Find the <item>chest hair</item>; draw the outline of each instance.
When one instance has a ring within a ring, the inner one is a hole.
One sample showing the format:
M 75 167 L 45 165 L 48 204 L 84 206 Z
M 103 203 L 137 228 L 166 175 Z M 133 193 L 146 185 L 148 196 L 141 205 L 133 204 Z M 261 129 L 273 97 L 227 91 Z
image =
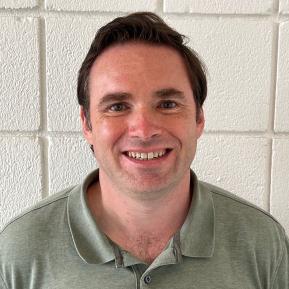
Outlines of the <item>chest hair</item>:
M 152 263 L 153 261 L 163 250 L 166 247 L 168 240 L 160 237 L 161 236 L 149 236 L 151 237 L 143 236 L 139 236 L 139 237 L 131 239 L 129 239 L 120 246 L 134 256 L 148 264 Z

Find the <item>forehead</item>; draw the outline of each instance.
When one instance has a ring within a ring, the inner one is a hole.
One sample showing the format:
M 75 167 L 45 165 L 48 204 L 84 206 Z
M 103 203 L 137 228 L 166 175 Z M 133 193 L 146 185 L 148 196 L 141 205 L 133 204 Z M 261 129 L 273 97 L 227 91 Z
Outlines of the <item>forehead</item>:
M 147 89 L 161 89 L 171 87 L 181 90 L 190 88 L 190 84 L 183 59 L 175 49 L 162 45 L 154 45 L 145 43 L 131 42 L 130 43 L 118 44 L 107 49 L 96 59 L 91 69 L 89 77 L 89 85 L 90 93 L 96 93 L 96 91 L 100 94 L 109 90 L 122 90 Z
M 171 61 L 183 62 L 181 57 L 178 51 L 168 46 L 135 41 L 120 44 L 116 44 L 106 49 L 98 56 L 93 65 L 99 67 L 102 65 L 111 64 L 112 60 L 116 64 L 124 63 L 125 61 L 132 62 L 136 62 L 145 65 L 150 59 L 158 58 L 159 62 L 160 60 L 165 60 L 157 57 L 165 56 Z

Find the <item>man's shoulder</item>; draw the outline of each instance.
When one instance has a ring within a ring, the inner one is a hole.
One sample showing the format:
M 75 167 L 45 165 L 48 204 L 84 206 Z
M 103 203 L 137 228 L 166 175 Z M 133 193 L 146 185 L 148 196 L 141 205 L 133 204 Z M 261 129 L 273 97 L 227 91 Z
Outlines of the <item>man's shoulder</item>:
M 72 238 L 68 224 L 67 207 L 69 200 L 69 196 L 80 187 L 76 186 L 64 190 L 48 197 L 31 207 L 27 209 L 13 219 L 4 227 L 0 233 L 0 279 L 3 275 L 6 280 L 13 280 L 13 271 L 17 272 L 18 276 L 22 276 L 25 281 L 30 280 L 31 268 L 39 265 L 41 269 L 46 259 L 58 257 L 72 247 Z
M 212 184 L 205 182 L 200 182 L 201 186 L 205 189 L 211 192 L 215 207 L 215 209 L 219 210 L 221 209 L 225 214 L 247 217 L 245 218 L 254 217 L 260 219 L 262 219 L 267 222 L 275 224 L 280 224 L 269 212 L 245 199 L 234 194 L 233 193 Z
M 277 242 L 282 242 L 286 235 L 284 229 L 275 217 L 265 210 L 250 202 L 228 191 L 214 185 L 204 182 L 200 182 L 200 186 L 205 190 L 210 191 L 214 205 L 216 225 L 217 226 L 224 228 L 234 234 L 243 234 L 243 237 L 252 238 L 255 236 L 259 239 L 273 238 Z
M 72 190 L 77 187 L 70 187 L 60 192 L 50 196 L 44 199 L 31 207 L 26 209 L 21 213 L 15 217 L 9 222 L 3 228 L 0 233 L 0 248 L 8 250 L 11 247 L 16 247 L 11 244 L 17 245 L 19 242 L 24 243 L 26 242 L 29 243 L 28 240 L 38 240 L 40 241 L 42 237 L 45 238 L 45 236 L 50 230 L 56 226 L 66 218 L 66 209 L 67 199 Z

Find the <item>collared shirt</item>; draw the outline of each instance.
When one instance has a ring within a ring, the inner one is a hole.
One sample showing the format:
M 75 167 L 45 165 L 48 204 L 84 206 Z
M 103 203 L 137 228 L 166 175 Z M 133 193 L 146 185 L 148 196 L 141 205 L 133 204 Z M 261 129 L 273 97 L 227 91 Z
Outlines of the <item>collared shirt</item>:
M 22 214 L 7 225 L 0 235 L 0 289 L 33 289 L 120 288 L 124 289 L 135 288 L 190 288 L 207 289 L 211 288 L 250 289 L 288 289 L 289 261 L 289 243 L 283 229 L 275 219 L 260 209 L 214 186 L 198 181 L 195 175 L 191 173 L 191 186 L 192 200 L 190 209 L 183 225 L 152 264 L 146 264 L 122 249 L 111 241 L 99 229 L 87 205 L 86 192 L 89 185 L 98 178 L 98 171 L 93 171 L 81 185 L 68 189 L 45 200 Z

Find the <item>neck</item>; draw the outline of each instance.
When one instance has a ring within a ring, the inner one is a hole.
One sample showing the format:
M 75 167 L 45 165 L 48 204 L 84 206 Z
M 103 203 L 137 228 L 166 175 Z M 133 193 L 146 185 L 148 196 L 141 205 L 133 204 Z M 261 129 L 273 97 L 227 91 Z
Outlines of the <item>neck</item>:
M 171 191 L 156 196 L 154 199 L 141 199 L 133 198 L 129 195 L 123 193 L 104 183 L 100 182 L 96 183 L 89 187 L 88 192 L 88 202 L 98 225 L 103 232 L 112 240 L 118 244 L 124 249 L 130 250 L 132 245 L 141 246 L 148 246 L 152 243 L 160 246 L 157 251 L 161 251 L 170 239 L 180 228 L 184 222 L 189 209 L 191 197 L 190 194 L 190 171 Z M 146 244 L 139 244 L 141 239 Z

